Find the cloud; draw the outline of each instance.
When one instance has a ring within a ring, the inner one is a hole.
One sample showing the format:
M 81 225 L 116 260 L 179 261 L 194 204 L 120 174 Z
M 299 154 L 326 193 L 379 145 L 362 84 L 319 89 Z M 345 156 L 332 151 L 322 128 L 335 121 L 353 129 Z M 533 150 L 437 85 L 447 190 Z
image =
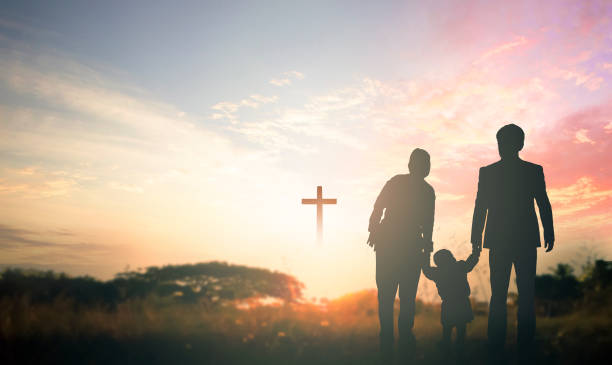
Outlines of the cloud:
M 213 113 L 211 116 L 212 119 L 220 119 L 225 118 L 233 122 L 236 118 L 235 114 L 238 110 L 240 108 L 240 104 L 229 102 L 220 102 L 210 107 L 214 110 L 219 111 L 219 113 Z
M 549 195 L 551 200 L 554 204 L 554 209 L 555 216 L 569 216 L 577 213 L 586 211 L 602 203 L 612 201 L 612 189 L 601 189 L 596 186 L 593 178 L 587 176 L 583 176 L 577 180 L 574 184 L 562 187 L 549 189 Z
M 260 105 L 258 103 L 252 100 L 248 99 L 244 99 L 241 101 L 241 105 L 242 105 L 247 107 L 256 108 Z
M 34 154 L 44 160 L 61 155 L 77 165 L 83 162 L 119 166 L 123 165 L 132 158 L 154 160 L 158 154 L 167 157 L 166 152 L 171 149 L 190 154 L 189 161 L 197 157 L 200 162 L 206 159 L 213 160 L 220 156 L 230 155 L 231 143 L 225 138 L 205 128 L 199 127 L 193 119 L 174 106 L 151 100 L 143 91 L 126 87 L 82 65 L 55 56 L 37 55 L 16 51 L 0 55 L 0 85 L 5 91 L 19 96 L 26 106 L 12 105 L 0 106 L 5 140 L 4 147 L 5 152 L 23 157 L 24 153 Z M 231 103 L 218 103 L 211 108 L 222 114 L 231 114 L 238 110 L 239 105 Z M 190 150 L 173 148 L 174 146 L 190 146 Z M 65 169 L 69 174 L 74 171 Z
M 69 175 L 62 171 L 45 171 L 31 167 L 13 170 L 11 169 L 5 169 L 0 176 L 0 195 L 16 195 L 28 199 L 45 198 L 49 198 L 67 195 L 73 190 L 78 187 L 79 183 L 88 179 L 76 174 Z
M 374 99 L 368 99 L 374 91 L 370 84 L 376 81 L 365 79 L 363 83 L 356 86 L 337 90 L 307 99 L 301 107 L 277 107 L 272 117 L 268 115 L 265 119 L 256 119 L 256 121 L 238 122 L 227 129 L 238 134 L 243 135 L 250 141 L 255 142 L 275 153 L 279 153 L 284 149 L 306 154 L 313 153 L 316 149 L 310 145 L 303 142 L 304 138 L 318 138 L 330 143 L 336 143 L 356 149 L 364 149 L 364 144 L 358 137 L 352 136 L 350 122 L 363 122 L 361 112 L 355 109 Z M 328 123 L 332 120 L 336 121 L 333 125 Z
M 294 80 L 300 80 L 304 79 L 305 75 L 303 73 L 296 71 L 289 71 L 282 74 L 285 77 L 270 79 L 269 83 L 276 86 L 284 86 L 291 85 Z
M 291 80 L 288 78 L 284 78 L 280 79 L 272 79 L 268 82 L 271 84 L 277 86 L 284 86 L 289 85 L 291 84 Z
M 278 98 L 277 96 L 273 96 L 269 97 L 258 94 L 252 94 L 248 99 L 244 99 L 241 101 L 241 105 L 253 108 L 257 108 L 260 104 L 264 104 L 273 103 L 277 102 Z
M 578 129 L 580 130 L 576 131 L 575 138 L 575 142 L 578 143 L 585 143 L 594 144 L 596 143 L 587 136 L 588 130 L 586 129 Z
M 297 143 L 287 134 L 284 128 L 280 128 L 277 123 L 269 122 L 244 122 L 234 126 L 228 127 L 229 130 L 245 137 L 250 141 L 256 143 L 260 146 L 275 154 L 279 154 L 283 151 L 293 151 L 305 154 L 311 153 L 316 150 L 314 147 Z
M 108 183 L 109 187 L 116 190 L 120 190 L 133 193 L 139 193 L 143 194 L 144 190 L 143 188 L 137 185 L 131 184 L 127 184 L 119 183 L 115 181 L 112 181 Z
M 270 103 L 274 103 L 278 101 L 278 96 L 273 96 L 269 97 L 258 94 L 254 94 L 249 97 L 257 102 L 264 104 Z
M 25 167 L 21 169 L 17 169 L 13 172 L 20 175 L 32 175 L 36 172 L 37 168 L 35 167 L 29 166 L 31 167 Z
M 500 124 L 500 116 L 512 120 L 529 120 L 530 124 L 523 127 L 536 126 L 543 116 L 542 109 L 530 107 L 535 103 L 545 104 L 555 99 L 556 95 L 540 78 L 529 78 L 504 84 L 475 68 L 451 78 L 434 80 L 423 78 L 404 81 L 383 81 L 370 78 L 361 79 L 348 86 L 308 97 L 300 107 L 277 106 L 274 117 L 268 113 L 263 117 L 254 116 L 249 122 L 238 122 L 231 127 L 231 131 L 240 134 L 272 151 L 278 153 L 284 149 L 309 153 L 314 151 L 307 143 L 317 146 L 319 151 L 327 149 L 326 144 L 336 144 L 360 151 L 372 148 L 375 154 L 390 162 L 396 159 L 382 156 L 395 144 L 399 150 L 408 140 L 420 139 L 423 145 L 443 145 L 449 142 L 455 150 L 464 145 L 469 156 L 463 156 L 463 162 L 472 155 L 482 155 L 473 144 L 490 144 L 490 130 L 496 130 Z M 449 149 L 442 148 L 435 158 L 438 165 L 460 163 Z
M 501 44 L 485 52 L 474 64 L 478 64 L 483 62 L 490 58 L 499 54 L 507 52 L 513 49 L 524 45 L 528 43 L 527 38 L 522 36 L 518 37 L 513 41 Z
M 269 97 L 258 94 L 254 94 L 245 99 L 242 99 L 240 103 L 228 102 L 220 102 L 212 106 L 211 109 L 218 111 L 218 113 L 214 113 L 209 117 L 212 119 L 225 119 L 233 123 L 236 123 L 238 118 L 236 114 L 241 107 L 258 108 L 262 104 L 276 103 L 278 99 L 277 95 Z
M 39 166 L 25 166 L 20 168 L 8 168 L 0 169 L 0 195 L 14 195 L 22 198 L 31 199 L 40 199 L 64 196 L 79 189 L 82 185 L 94 183 L 98 178 L 89 174 L 84 171 L 85 166 L 76 167 L 68 171 L 51 169 Z
M 591 106 L 577 110 L 550 123 L 534 135 L 526 137 L 536 142 L 530 153 L 533 158 L 543 163 L 547 171 L 547 178 L 553 180 L 558 187 L 574 183 L 578 179 L 586 175 L 605 185 L 612 185 L 612 180 L 610 176 L 610 168 L 601 162 L 607 160 L 612 154 L 612 143 L 607 125 L 612 118 L 612 100 L 608 100 L 600 104 Z
M 575 86 L 582 86 L 591 91 L 598 90 L 601 86 L 604 80 L 604 79 L 593 72 L 587 72 L 576 70 L 570 70 L 562 69 L 554 67 L 549 71 L 547 72 L 550 77 L 555 78 L 562 79 L 568 81 L 574 81 Z
M 7 84 L 11 89 L 19 93 L 33 96 L 39 99 L 59 105 L 74 112 L 104 120 L 108 123 L 114 123 L 154 133 L 173 125 L 177 126 L 182 124 L 185 129 L 188 123 L 180 122 L 175 117 L 180 111 L 175 110 L 169 111 L 167 106 L 155 103 L 146 103 L 139 99 L 120 92 L 111 91 L 90 75 L 79 75 L 78 69 L 75 75 L 64 76 L 59 72 L 47 72 L 27 66 L 20 60 L 12 61 L 0 58 L 0 65 L 4 70 L 0 74 L 0 80 Z
M 30 247 L 41 248 L 58 248 L 74 250 L 92 250 L 107 249 L 109 246 L 85 243 L 75 243 L 61 242 L 53 238 L 72 236 L 72 233 L 61 229 L 59 232 L 47 231 L 40 231 L 28 230 L 11 226 L 0 224 L 0 248 L 5 249 L 26 248 Z
M 116 261 L 118 257 L 124 258 L 129 250 L 123 245 L 117 244 L 111 245 L 94 243 L 81 240 L 82 235 L 65 229 L 44 230 L 26 229 L 11 225 L 1 224 L 0 229 L 0 249 L 4 250 L 0 261 L 0 267 L 15 267 L 32 268 L 40 270 L 52 270 L 84 275 L 100 274 L 107 278 L 115 272 L 112 268 L 125 263 Z
M 446 2 L 433 5 L 428 8 L 429 19 L 436 31 L 436 37 L 452 41 L 451 45 L 463 48 L 468 44 L 490 39 L 503 37 L 514 33 L 519 29 L 523 34 L 527 31 L 542 31 L 554 33 L 561 35 L 570 42 L 582 37 L 591 37 L 600 39 L 607 36 L 606 29 L 610 24 L 609 19 L 610 4 L 605 0 L 584 1 L 580 0 L 548 1 L 542 1 L 529 7 L 530 19 L 526 22 L 524 4 L 517 2 L 504 3 L 501 7 L 499 2 L 484 2 L 477 0 L 468 0 L 455 3 Z
M 305 78 L 305 76 L 303 73 L 296 71 L 287 71 L 289 72 L 285 72 L 284 74 L 293 78 L 297 80 L 301 80 Z

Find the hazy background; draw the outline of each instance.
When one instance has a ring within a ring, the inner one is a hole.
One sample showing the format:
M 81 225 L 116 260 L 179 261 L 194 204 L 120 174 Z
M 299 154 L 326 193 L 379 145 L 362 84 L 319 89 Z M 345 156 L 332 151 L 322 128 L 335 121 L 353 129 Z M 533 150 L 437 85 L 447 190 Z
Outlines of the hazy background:
M 305 282 L 307 296 L 333 296 L 374 286 L 374 254 L 365 244 L 369 214 L 378 192 L 391 175 L 406 172 L 409 153 L 416 147 L 426 148 L 432 155 L 432 171 L 428 180 L 436 190 L 435 248 L 451 248 L 461 256 L 467 252 L 478 167 L 497 160 L 495 132 L 509 121 L 521 125 L 527 134 L 523 158 L 543 165 L 555 219 L 557 243 L 553 253 L 539 255 L 539 273 L 560 261 L 579 260 L 592 253 L 608 259 L 612 253 L 612 168 L 612 3 L 604 1 L 558 1 L 497 3 L 490 1 L 438 2 L 434 5 L 395 1 L 358 5 L 351 1 L 267 2 L 233 1 L 185 2 L 180 6 L 162 2 L 4 1 L 0 13 L 0 265 L 42 268 L 106 278 L 126 268 L 217 260 L 284 271 Z M 300 198 L 315 198 L 317 185 L 323 185 L 324 197 L 338 198 L 338 205 L 324 207 L 325 242 L 315 243 L 315 207 L 300 205 Z M 478 268 L 486 268 L 486 254 Z

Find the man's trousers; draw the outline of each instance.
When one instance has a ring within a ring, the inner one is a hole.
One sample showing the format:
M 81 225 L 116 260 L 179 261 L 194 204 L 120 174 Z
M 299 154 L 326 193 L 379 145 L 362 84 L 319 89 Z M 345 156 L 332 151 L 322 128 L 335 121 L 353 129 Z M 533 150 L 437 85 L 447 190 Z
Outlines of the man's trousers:
M 507 321 L 507 297 L 511 270 L 514 264 L 516 275 L 516 281 L 518 292 L 517 339 L 519 350 L 528 351 L 532 344 L 535 332 L 535 282 L 537 255 L 536 246 L 518 249 L 491 248 L 489 255 L 491 290 L 491 295 L 488 326 L 488 334 L 489 344 L 493 350 L 502 350 L 506 339 Z

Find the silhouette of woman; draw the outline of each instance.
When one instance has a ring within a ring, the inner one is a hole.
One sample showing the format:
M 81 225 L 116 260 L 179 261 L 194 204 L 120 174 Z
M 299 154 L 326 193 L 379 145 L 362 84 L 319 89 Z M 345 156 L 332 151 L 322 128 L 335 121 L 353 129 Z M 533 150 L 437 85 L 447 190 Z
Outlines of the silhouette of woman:
M 416 293 L 421 270 L 423 254 L 432 251 L 432 233 L 434 221 L 435 194 L 433 189 L 424 179 L 430 172 L 430 156 L 426 151 L 418 148 L 411 153 L 409 164 L 409 174 L 396 175 L 387 182 L 376 200 L 369 224 L 370 237 L 368 243 L 376 249 L 376 280 L 378 291 L 379 319 L 380 323 L 380 348 L 384 362 L 392 362 L 394 338 L 393 329 L 393 310 L 395 298 L 399 286 L 400 312 L 398 323 L 400 338 L 400 345 L 403 356 L 411 356 L 415 345 L 415 340 L 412 330 L 414 322 Z M 384 220 L 380 221 L 384 210 Z

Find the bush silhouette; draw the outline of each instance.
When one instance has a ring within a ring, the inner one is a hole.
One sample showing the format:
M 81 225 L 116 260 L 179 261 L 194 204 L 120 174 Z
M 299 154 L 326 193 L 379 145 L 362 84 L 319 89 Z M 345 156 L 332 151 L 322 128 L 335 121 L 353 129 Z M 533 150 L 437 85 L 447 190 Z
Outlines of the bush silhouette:
M 292 276 L 268 270 L 218 262 L 178 265 L 170 265 L 162 267 L 149 267 L 143 272 L 132 271 L 118 274 L 115 279 L 105 282 L 89 277 L 70 277 L 64 274 L 18 269 L 7 269 L 0 275 L 0 298 L 15 297 L 26 297 L 32 303 L 50 303 L 59 298 L 70 300 L 75 306 L 99 306 L 114 308 L 118 303 L 132 299 L 142 299 L 149 296 L 172 297 L 184 302 L 233 300 L 238 299 L 272 297 L 291 302 L 302 298 L 303 284 Z

